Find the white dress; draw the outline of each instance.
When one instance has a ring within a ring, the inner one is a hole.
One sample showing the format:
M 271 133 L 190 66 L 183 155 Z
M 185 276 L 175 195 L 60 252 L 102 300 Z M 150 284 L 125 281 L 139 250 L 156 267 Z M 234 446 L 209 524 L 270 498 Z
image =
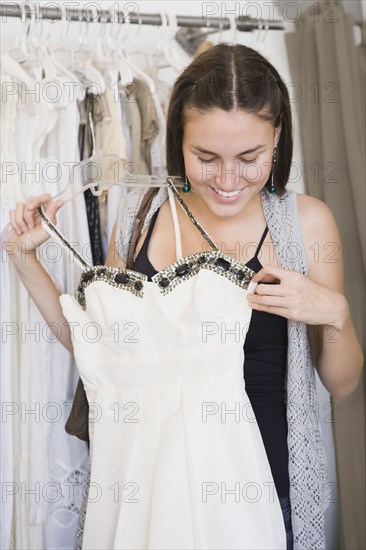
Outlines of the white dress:
M 243 377 L 244 343 L 251 316 L 245 295 L 257 286 L 251 280 L 253 272 L 243 264 L 216 250 L 179 258 L 173 265 L 159 272 L 149 282 L 146 276 L 134 271 L 103 266 L 85 267 L 75 297 L 64 293 L 60 298 L 65 317 L 73 326 L 74 354 L 90 405 L 89 416 L 91 475 L 83 541 L 84 549 L 251 549 L 286 549 L 286 537 L 282 513 L 258 425 L 253 422 Z M 168 189 L 175 222 L 177 221 L 172 191 Z M 52 223 L 44 218 L 43 225 L 49 231 L 54 231 Z

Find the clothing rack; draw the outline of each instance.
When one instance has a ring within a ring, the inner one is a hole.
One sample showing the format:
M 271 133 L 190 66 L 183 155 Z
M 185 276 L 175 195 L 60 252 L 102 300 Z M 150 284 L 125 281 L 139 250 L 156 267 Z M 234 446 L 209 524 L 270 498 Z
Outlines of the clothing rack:
M 91 9 L 75 8 L 71 6 L 66 8 L 67 21 L 108 22 L 114 21 L 120 23 L 140 24 L 151 25 L 163 25 L 161 14 L 148 14 L 113 10 L 105 10 L 99 9 L 95 11 Z M 40 5 L 32 6 L 23 2 L 0 3 L 0 14 L 3 23 L 5 17 L 29 18 L 33 17 L 45 20 L 61 20 L 64 16 L 61 8 L 50 5 Z M 227 30 L 231 28 L 231 23 L 228 18 L 214 17 L 206 18 L 202 16 L 185 16 L 177 15 L 176 22 L 179 27 L 202 27 L 216 28 L 222 30 Z M 246 16 L 240 16 L 235 19 L 237 31 L 248 32 L 258 29 L 259 23 L 265 28 L 269 30 L 285 30 L 282 20 L 271 20 L 257 19 Z M 22 10 L 21 4 L 23 4 L 24 10 Z

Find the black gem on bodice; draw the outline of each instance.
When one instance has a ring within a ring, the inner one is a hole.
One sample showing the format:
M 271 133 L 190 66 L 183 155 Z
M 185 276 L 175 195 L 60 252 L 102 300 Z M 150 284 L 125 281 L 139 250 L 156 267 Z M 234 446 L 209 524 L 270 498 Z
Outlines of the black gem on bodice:
M 134 283 L 134 288 L 137 290 L 141 290 L 143 288 L 143 284 L 141 280 L 140 282 L 139 280 Z
M 88 272 L 83 274 L 83 278 L 82 276 L 83 282 L 85 282 L 89 281 L 93 279 L 95 274 L 94 271 L 90 271 Z
M 170 280 L 168 278 L 164 277 L 158 282 L 160 283 L 158 283 L 160 287 L 165 288 L 170 285 Z
M 126 284 L 129 282 L 130 278 L 131 277 L 127 274 L 123 273 L 117 273 L 114 279 L 116 283 L 121 284 Z
M 103 275 L 106 273 L 106 268 L 101 268 L 97 270 L 97 274 L 98 276 Z
M 179 277 L 183 276 L 189 273 L 190 269 L 190 267 L 188 264 L 184 263 L 176 268 L 175 271 L 176 275 Z
M 243 270 L 239 270 L 236 274 L 237 279 L 241 281 L 242 280 L 245 278 L 245 272 Z
M 197 260 L 199 264 L 204 264 L 207 260 L 208 259 L 204 256 L 199 256 Z
M 226 260 L 222 258 L 217 258 L 214 263 L 217 267 L 225 272 L 229 270 L 231 266 L 231 264 Z

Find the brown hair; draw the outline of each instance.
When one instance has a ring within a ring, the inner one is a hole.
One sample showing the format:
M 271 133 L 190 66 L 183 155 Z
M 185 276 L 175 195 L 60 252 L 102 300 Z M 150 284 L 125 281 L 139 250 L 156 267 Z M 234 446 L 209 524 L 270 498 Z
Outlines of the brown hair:
M 167 166 L 168 174 L 185 178 L 185 172 L 182 145 L 184 125 L 187 119 L 187 107 L 202 113 L 218 108 L 228 112 L 237 107 L 272 122 L 275 127 L 282 125 L 277 151 L 276 165 L 273 175 L 276 192 L 281 195 L 288 181 L 291 165 L 293 150 L 291 107 L 287 87 L 276 70 L 262 55 L 252 48 L 239 44 L 220 43 L 200 54 L 186 67 L 176 80 L 171 94 L 167 117 L 166 148 Z M 268 186 L 271 179 L 271 173 L 266 184 Z

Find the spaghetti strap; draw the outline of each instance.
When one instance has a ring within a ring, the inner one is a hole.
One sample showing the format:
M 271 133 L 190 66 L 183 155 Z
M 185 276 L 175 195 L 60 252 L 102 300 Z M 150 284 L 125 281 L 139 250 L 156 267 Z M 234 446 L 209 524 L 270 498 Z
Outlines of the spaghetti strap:
M 179 224 L 174 196 L 170 188 L 168 188 L 169 201 L 170 201 L 171 208 L 174 226 L 175 235 L 176 255 L 176 259 L 178 260 L 182 258 L 183 256 L 182 252 L 181 237 L 180 227 Z
M 79 253 L 64 236 L 57 228 L 47 216 L 44 211 L 43 206 L 39 206 L 38 210 L 42 218 L 42 226 L 49 234 L 59 245 L 65 249 L 70 250 L 75 260 L 78 264 L 83 270 L 92 266 L 87 263 Z
M 257 248 L 254 257 L 256 258 L 258 255 L 261 247 L 263 243 L 268 232 L 268 227 L 267 225 L 263 233 Z
M 171 199 L 173 198 L 169 191 L 172 191 L 177 199 L 180 205 L 194 225 L 200 232 L 214 250 L 215 251 L 219 252 L 220 250 L 217 244 L 215 243 L 189 210 L 188 206 L 185 204 L 177 190 L 172 182 L 172 178 L 168 177 L 166 181 L 167 181 L 169 186 L 168 189 L 169 198 L 171 203 L 172 213 L 175 212 L 176 217 L 176 208 Z M 175 220 L 173 215 L 173 219 L 175 224 L 175 228 L 179 230 L 179 244 L 177 240 L 175 245 L 181 247 L 179 226 L 177 216 Z

